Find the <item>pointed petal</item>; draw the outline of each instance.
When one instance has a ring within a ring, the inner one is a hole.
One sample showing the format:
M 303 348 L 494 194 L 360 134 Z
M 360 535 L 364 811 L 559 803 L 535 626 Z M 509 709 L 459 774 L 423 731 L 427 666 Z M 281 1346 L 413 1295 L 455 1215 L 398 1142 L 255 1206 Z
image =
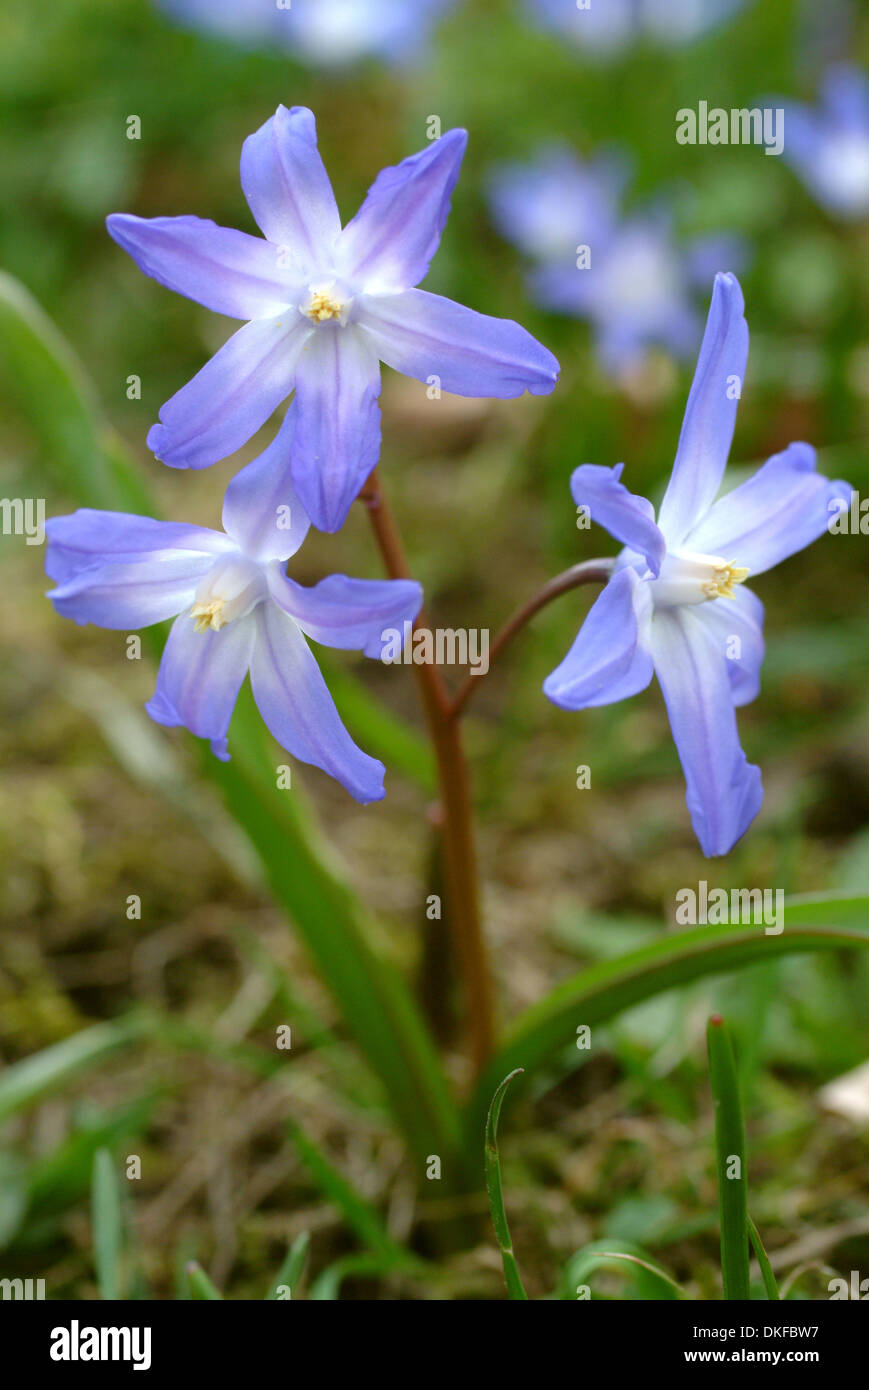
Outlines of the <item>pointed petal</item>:
M 632 550 L 644 555 L 653 574 L 657 577 L 666 551 L 665 540 L 654 519 L 654 508 L 647 499 L 631 493 L 620 481 L 624 466 L 621 462 L 612 468 L 590 464 L 581 465 L 573 473 L 571 479 L 571 491 L 577 506 L 587 506 L 591 519 Z
M 760 809 L 763 794 L 759 767 L 749 764 L 740 746 L 726 658 L 702 614 L 690 608 L 657 611 L 650 629 L 654 661 L 687 785 L 686 799 L 695 833 L 706 856 L 725 855 L 748 828 Z
M 437 248 L 450 210 L 450 201 L 467 143 L 467 133 L 459 128 L 449 131 L 420 152 L 404 160 L 400 165 L 382 170 L 372 186 L 359 212 L 343 231 L 335 253 L 343 273 L 370 292 L 400 290 L 415 286 L 424 278 Z
M 571 649 L 559 667 L 547 677 L 542 689 L 549 699 L 562 708 L 572 710 L 610 704 L 627 698 L 648 687 L 653 673 L 652 659 L 647 646 L 652 603 L 648 586 L 629 565 L 617 572 L 601 593 L 590 610 Z
M 353 742 L 343 725 L 315 659 L 299 627 L 293 619 L 274 604 L 267 602 L 256 608 L 257 638 L 251 663 L 251 678 L 254 696 L 262 718 L 277 742 L 295 758 L 320 768 L 339 781 L 356 800 L 366 803 L 382 799 L 384 768 L 381 763 L 362 752 Z
M 83 508 L 70 515 L 50 518 L 46 523 L 47 546 L 45 564 L 47 575 L 60 585 L 85 570 L 98 568 L 108 563 L 146 561 L 158 564 L 166 552 L 181 551 L 219 555 L 231 547 L 231 542 L 219 532 L 187 524 L 161 521 L 132 514 Z
M 679 546 L 692 526 L 696 525 L 716 498 L 729 454 L 748 355 L 748 334 L 741 288 L 734 275 L 721 273 L 716 276 L 705 332 L 687 405 L 673 470 L 657 519 L 671 549 Z
M 294 272 L 307 278 L 330 264 L 332 248 L 340 232 L 340 217 L 331 184 L 318 150 L 315 118 L 308 108 L 279 106 L 274 116 L 244 142 L 241 158 L 241 184 L 253 216 L 269 242 L 285 248 L 290 254 Z
M 720 598 L 703 606 L 702 617 L 719 650 L 724 653 L 734 706 L 740 707 L 753 701 L 760 692 L 761 668 L 765 653 L 765 643 L 763 634 L 764 612 L 763 604 L 752 591 L 741 585 L 736 589 L 733 600 Z
M 293 617 L 306 635 L 317 642 L 333 648 L 362 650 L 369 658 L 382 659 L 387 632 L 396 631 L 403 637 L 405 622 L 412 622 L 420 611 L 423 596 L 421 586 L 412 580 L 362 580 L 334 574 L 308 589 L 281 573 L 269 575 L 271 593 L 276 602 Z
M 164 286 L 218 313 L 245 320 L 277 316 L 294 297 L 285 272 L 279 269 L 277 248 L 267 241 L 193 216 L 142 218 L 122 213 L 108 216 L 106 226 L 111 236 L 135 261 L 141 270 Z
M 174 616 L 192 602 L 200 579 L 214 566 L 215 558 L 205 552 L 170 551 L 132 562 L 111 562 L 82 570 L 47 594 L 58 613 L 83 625 L 88 623 L 114 630 L 131 630 L 148 626 Z
M 265 451 L 237 473 L 228 485 L 223 504 L 223 526 L 246 556 L 259 561 L 286 560 L 298 551 L 310 527 L 310 521 L 291 483 L 290 458 L 295 429 L 295 405 L 291 406 L 275 438 Z
M 527 390 L 536 395 L 551 393 L 561 370 L 555 357 L 523 328 L 513 321 L 486 316 L 445 298 L 415 289 L 395 294 L 366 296 L 358 302 L 359 323 L 369 334 L 382 361 L 397 371 L 426 383 L 434 376 L 443 390 L 462 396 L 506 398 L 517 397 Z
M 158 459 L 175 468 L 204 468 L 240 449 L 265 422 L 292 389 L 295 362 L 313 328 L 298 321 L 291 328 L 285 320 L 265 320 L 252 322 L 239 329 L 190 381 L 160 409 L 160 423 L 150 428 L 147 443 Z
M 823 535 L 840 506 L 848 507 L 852 488 L 841 480 L 831 481 L 816 472 L 816 452 L 809 444 L 798 442 L 770 458 L 753 476 L 720 499 L 686 540 L 687 547 L 714 554 L 748 567 L 752 574 L 762 573 L 804 548 Z
M 291 453 L 293 483 L 304 507 L 316 527 L 329 533 L 340 529 L 355 498 L 377 462 L 380 446 L 380 366 L 375 352 L 363 335 L 353 328 L 327 327 L 316 331 L 301 356 L 296 369 L 295 436 Z
M 154 697 L 146 704 L 147 713 L 157 722 L 170 727 L 184 726 L 196 736 L 210 739 L 213 753 L 224 762 L 228 760 L 226 737 L 238 694 L 249 666 L 256 630 L 252 616 L 229 623 L 219 631 L 197 632 L 190 613 L 184 613 L 174 622 L 161 660 Z

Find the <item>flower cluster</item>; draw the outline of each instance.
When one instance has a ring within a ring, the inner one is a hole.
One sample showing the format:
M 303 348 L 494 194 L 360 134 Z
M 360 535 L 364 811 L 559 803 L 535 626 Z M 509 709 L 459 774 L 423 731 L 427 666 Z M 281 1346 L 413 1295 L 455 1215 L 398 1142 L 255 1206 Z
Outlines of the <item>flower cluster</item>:
M 236 476 L 225 495 L 224 532 L 106 512 L 84 511 L 49 522 L 47 570 L 57 586 L 50 595 L 61 615 L 109 628 L 139 627 L 175 617 L 148 712 L 159 723 L 185 726 L 226 758 L 228 725 L 240 687 L 248 671 L 258 708 L 273 735 L 292 755 L 332 774 L 361 802 L 383 796 L 383 766 L 357 749 L 342 725 L 306 640 L 380 657 L 382 632 L 413 621 L 422 605 L 420 587 L 411 581 L 363 581 L 335 575 L 307 591 L 284 572 L 311 524 L 335 532 L 378 461 L 380 446 L 380 362 L 458 395 L 507 397 L 552 391 L 559 373 L 556 359 L 517 324 L 485 316 L 417 288 L 438 246 L 466 142 L 465 132 L 454 129 L 397 167 L 381 171 L 357 216 L 342 229 L 333 192 L 317 148 L 314 117 L 307 108 L 281 109 L 243 144 L 241 182 L 262 238 L 189 216 L 144 219 L 120 213 L 107 219 L 110 233 L 148 276 L 218 312 L 246 321 L 212 360 L 164 406 L 148 440 L 158 457 L 174 468 L 204 468 L 240 449 L 292 392 L 293 401 L 270 446 Z
M 733 237 L 700 238 L 680 250 L 674 235 L 671 216 L 663 204 L 628 216 L 620 211 L 628 173 L 625 161 L 616 155 L 602 155 L 585 163 L 568 147 L 554 146 L 541 150 L 531 162 L 507 164 L 496 170 L 491 181 L 491 206 L 498 230 L 536 264 L 528 277 L 530 294 L 544 306 L 591 322 L 599 358 L 605 369 L 616 374 L 636 367 L 652 345 L 662 346 L 678 358 L 690 357 L 700 339 L 701 321 L 693 303 L 695 287 L 706 284 L 720 264 L 738 264 L 743 250 Z
M 833 214 L 846 219 L 864 218 L 869 212 L 869 81 L 862 71 L 848 65 L 838 65 L 828 70 L 822 83 L 820 108 L 815 109 L 795 103 L 777 101 L 784 111 L 785 132 L 784 155 L 820 203 Z
M 680 45 L 694 41 L 729 18 L 745 4 L 744 0 L 644 0 L 588 0 L 584 4 L 574 0 L 526 0 L 529 11 L 540 23 L 599 56 L 617 53 L 643 37 L 661 45 Z

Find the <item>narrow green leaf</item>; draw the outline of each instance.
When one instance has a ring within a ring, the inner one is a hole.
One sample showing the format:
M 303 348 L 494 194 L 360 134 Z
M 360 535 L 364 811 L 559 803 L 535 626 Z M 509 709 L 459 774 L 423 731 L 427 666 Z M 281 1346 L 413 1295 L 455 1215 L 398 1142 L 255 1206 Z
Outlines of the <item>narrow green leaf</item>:
M 562 1299 L 577 1299 L 580 1287 L 587 1292 L 589 1276 L 597 1269 L 614 1265 L 628 1265 L 636 1279 L 637 1290 L 641 1298 L 670 1300 L 686 1297 L 685 1292 L 675 1279 L 642 1248 L 629 1242 L 620 1242 L 604 1239 L 585 1246 L 568 1261 L 560 1280 L 558 1297 Z
M 68 1084 L 76 1075 L 139 1039 L 144 1031 L 140 1015 L 131 1015 L 116 1021 L 94 1025 L 6 1068 L 0 1077 L 0 1122 L 43 1099 L 45 1095 Z
M 768 1300 L 773 1301 L 781 1300 L 777 1282 L 759 1232 L 749 1213 L 747 1217 L 749 1237 L 757 1259 Z
M 191 1295 L 194 1300 L 205 1301 L 223 1301 L 223 1296 L 217 1289 L 199 1263 L 195 1261 L 189 1261 L 186 1266 L 186 1273 Z
M 485 1165 L 486 1183 L 493 1224 L 501 1255 L 509 1298 L 517 1300 L 528 1300 L 512 1247 L 510 1232 L 503 1197 L 497 1136 L 498 1121 L 506 1090 L 513 1078 L 522 1071 L 520 1067 L 503 1079 L 493 1095 L 487 1117 L 485 1137 Z
M 121 1264 L 123 1237 L 120 1188 L 113 1158 L 108 1149 L 100 1148 L 94 1156 L 92 1187 L 92 1220 L 94 1259 L 100 1296 L 105 1300 L 118 1300 L 121 1296 Z
M 309 1297 L 310 1301 L 334 1301 L 339 1298 L 341 1286 L 345 1278 L 360 1275 L 366 1276 L 387 1275 L 398 1272 L 406 1272 L 397 1265 L 395 1259 L 385 1255 L 357 1254 L 343 1257 L 326 1268 L 312 1284 Z
M 598 1024 L 649 998 L 707 975 L 723 974 L 759 962 L 795 953 L 869 947 L 869 897 L 795 899 L 785 904 L 781 934 L 765 935 L 762 926 L 707 926 L 665 933 L 658 940 L 614 960 L 602 961 L 568 978 L 541 1001 L 523 1013 L 508 1032 L 502 1046 L 481 1077 L 465 1113 L 471 1143 L 480 1141 L 490 1097 L 503 1074 L 520 1066 L 530 1074 L 559 1059 L 581 1060 L 582 1055 L 574 1047 L 577 1026 Z
M 725 1300 L 746 1300 L 750 1298 L 746 1155 L 743 1116 L 734 1055 L 729 1032 L 722 1018 L 716 1014 L 708 1021 L 707 1038 L 711 1087 L 715 1111 L 715 1141 L 718 1184 L 723 1291 Z
M 277 1300 L 280 1288 L 288 1288 L 291 1297 L 295 1297 L 295 1289 L 301 1278 L 310 1245 L 310 1235 L 307 1231 L 300 1234 L 290 1247 L 282 1265 L 266 1297 L 270 1301 Z

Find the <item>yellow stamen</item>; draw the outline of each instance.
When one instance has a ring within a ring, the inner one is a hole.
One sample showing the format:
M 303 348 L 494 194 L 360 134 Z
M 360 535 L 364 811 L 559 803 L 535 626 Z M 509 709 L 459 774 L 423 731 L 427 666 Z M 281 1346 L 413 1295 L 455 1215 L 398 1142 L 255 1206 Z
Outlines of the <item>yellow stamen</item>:
M 224 599 L 216 598 L 207 603 L 199 602 L 194 604 L 191 615 L 194 619 L 196 633 L 202 633 L 211 630 L 219 631 L 225 624 L 227 620 L 223 615 Z
M 329 293 L 318 292 L 313 294 L 304 312 L 313 322 L 320 323 L 340 319 L 344 311 L 345 306 L 342 302 L 333 298 Z
M 732 599 L 736 597 L 733 586 L 744 582 L 750 571 L 747 567 L 738 566 L 732 562 L 727 562 L 716 568 L 713 578 L 703 585 L 703 590 L 709 599 L 722 598 Z

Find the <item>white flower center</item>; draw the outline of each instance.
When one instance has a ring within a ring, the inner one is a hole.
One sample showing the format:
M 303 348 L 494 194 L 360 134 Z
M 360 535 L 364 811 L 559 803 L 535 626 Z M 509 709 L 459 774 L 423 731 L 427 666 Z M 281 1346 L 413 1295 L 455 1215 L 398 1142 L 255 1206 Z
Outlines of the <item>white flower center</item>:
M 749 569 L 719 557 L 681 550 L 667 552 L 658 578 L 652 581 L 652 596 L 656 607 L 674 607 L 684 605 L 694 605 L 720 598 L 735 599 L 734 586 L 743 582 L 749 573 Z
M 352 297 L 336 282 L 308 286 L 307 298 L 300 303 L 300 312 L 314 324 L 319 325 L 332 322 L 336 322 L 342 325 L 346 323 L 352 303 Z
M 247 614 L 265 595 L 265 581 L 261 568 L 243 556 L 234 556 L 218 563 L 203 580 L 197 589 L 191 613 L 197 632 L 219 631 L 228 623 Z

